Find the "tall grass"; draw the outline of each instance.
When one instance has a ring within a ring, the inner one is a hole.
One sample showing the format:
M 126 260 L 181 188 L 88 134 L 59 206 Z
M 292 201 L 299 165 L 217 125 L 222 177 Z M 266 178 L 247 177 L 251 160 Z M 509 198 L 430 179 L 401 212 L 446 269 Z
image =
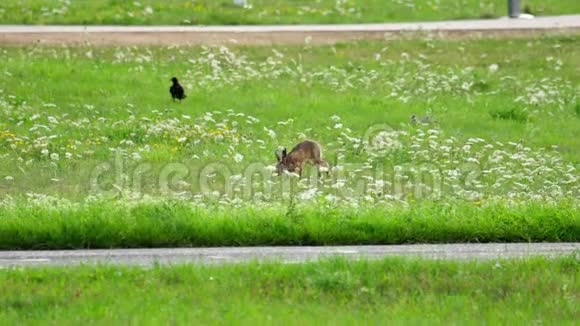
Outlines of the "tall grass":
M 518 206 L 495 204 L 481 207 L 471 204 L 418 204 L 408 208 L 361 208 L 357 209 L 304 206 L 293 207 L 291 213 L 284 207 L 209 208 L 205 209 L 178 202 L 165 202 L 133 204 L 99 202 L 69 207 L 47 207 L 31 205 L 23 205 L 0 209 L 0 249 L 64 249 L 97 248 L 173 247 L 317 245 L 345 245 L 466 242 L 575 242 L 580 241 L 580 217 L 576 206 L 567 203 L 553 204 L 529 204 Z

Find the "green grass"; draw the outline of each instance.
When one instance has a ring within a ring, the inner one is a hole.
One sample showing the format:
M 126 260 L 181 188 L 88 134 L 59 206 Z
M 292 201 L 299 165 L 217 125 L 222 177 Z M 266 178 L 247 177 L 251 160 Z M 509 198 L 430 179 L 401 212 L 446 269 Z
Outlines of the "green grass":
M 0 232 L 6 248 L 45 248 L 195 245 L 385 243 L 467 241 L 577 241 L 580 185 L 577 169 L 580 158 L 578 99 L 580 44 L 578 36 L 516 40 L 362 42 L 323 46 L 203 48 L 191 47 L 169 48 L 60 48 L 30 47 L 1 49 L 0 84 L 0 160 Z M 319 141 L 333 170 L 321 179 L 271 176 L 275 150 L 282 146 L 290 148 L 306 137 Z M 190 95 L 183 103 L 172 103 L 168 91 L 170 77 L 178 76 Z M 116 207 L 136 200 L 158 203 L 142 212 Z M 410 115 L 417 114 L 426 125 L 411 125 Z M 68 209 L 70 202 L 79 204 L 81 208 Z M 292 220 L 294 211 L 304 220 Z
M 216 207 L 203 209 L 177 202 L 149 203 L 126 205 L 101 202 L 75 207 L 48 207 L 24 205 L 0 209 L 0 249 L 62 249 L 95 248 L 182 247 L 240 246 L 345 245 L 423 243 L 483 242 L 580 242 L 580 216 L 576 207 L 567 203 L 550 205 L 528 204 L 516 207 L 499 204 L 482 207 L 466 204 L 417 204 L 410 208 L 381 209 L 377 208 L 362 209 L 294 207 L 220 209 Z
M 574 256 L 554 259 L 505 260 L 486 262 L 456 262 L 392 259 L 374 262 L 334 260 L 296 265 L 269 263 L 213 267 L 205 266 L 183 266 L 144 268 L 122 267 L 82 267 L 0 270 L 0 320 L 8 324 L 146 324 L 272 324 L 382 324 L 386 322 L 397 324 L 462 324 L 476 322 L 487 324 L 547 324 L 574 325 L 578 315 L 578 258 Z
M 507 120 L 511 120 L 523 123 L 526 123 L 528 119 L 528 116 L 526 112 L 521 110 L 513 109 L 514 108 L 500 111 L 495 111 L 489 112 L 493 119 Z
M 109 49 L 87 48 L 3 48 L 0 87 L 0 152 L 5 163 L 0 168 L 0 194 L 17 195 L 28 192 L 83 198 L 89 191 L 90 173 L 97 164 L 114 160 L 113 150 L 122 153 L 130 179 L 137 163 L 152 164 L 152 173 L 143 178 L 145 185 L 155 189 L 160 171 L 169 163 L 185 164 L 189 172 L 184 179 L 193 185 L 207 162 L 221 162 L 235 174 L 251 163 L 275 164 L 273 151 L 280 146 L 291 147 L 305 136 L 320 142 L 331 165 L 341 163 L 363 163 L 372 158 L 341 135 L 346 127 L 351 128 L 350 137 L 361 138 L 371 126 L 386 124 L 395 129 L 417 134 L 409 123 L 411 114 L 432 117 L 435 122 L 426 128 L 440 130 L 446 138 L 458 138 L 458 147 L 470 138 L 482 138 L 497 148 L 496 142 L 522 144 L 536 150 L 558 146 L 557 153 L 575 167 L 580 161 L 580 138 L 576 137 L 579 122 L 577 86 L 580 82 L 580 43 L 577 37 L 509 41 L 497 40 L 438 42 L 424 40 L 342 44 L 332 47 L 277 47 L 278 55 L 269 48 L 235 48 L 225 51 L 194 48 L 129 48 Z M 444 164 L 441 157 L 417 159 L 405 152 L 397 152 L 381 160 L 370 162 L 372 166 L 385 165 L 385 170 L 394 165 L 422 163 Z M 169 79 L 175 75 L 181 79 L 189 96 L 182 104 L 172 103 L 168 95 Z M 259 121 L 249 125 L 246 117 L 232 116 L 227 111 L 256 117 Z M 214 115 L 215 123 L 204 119 L 205 114 L 217 110 L 223 113 Z M 343 129 L 335 129 L 334 115 L 340 116 Z M 570 168 L 563 168 L 553 178 L 562 178 Z M 243 154 L 243 162 L 233 161 L 236 153 Z M 275 130 L 276 138 L 271 138 L 264 128 Z M 488 68 L 494 64 L 500 67 L 495 73 Z M 49 159 L 52 153 L 58 154 L 59 161 Z M 401 142 L 415 142 L 405 135 Z M 190 130 L 195 123 L 201 131 Z M 142 160 L 131 159 L 136 152 Z M 274 63 L 270 66 L 263 63 L 267 59 Z M 543 183 L 545 178 L 533 182 Z
M 252 8 L 244 9 L 234 6 L 231 0 L 177 0 L 160 2 L 151 0 L 133 1 L 106 0 L 98 1 L 71 1 L 41 0 L 4 0 L 0 5 L 0 24 L 83 24 L 136 25 L 228 25 L 251 24 L 296 24 L 390 22 L 485 18 L 507 16 L 507 5 L 505 0 L 467 0 L 461 1 L 447 0 L 427 2 L 406 0 L 398 1 L 366 0 L 346 0 L 342 1 L 332 0 L 311 1 L 301 0 L 249 0 Z M 576 1 L 564 0 L 554 0 L 547 2 L 539 0 L 522 0 L 522 11 L 537 15 L 580 14 L 580 6 Z

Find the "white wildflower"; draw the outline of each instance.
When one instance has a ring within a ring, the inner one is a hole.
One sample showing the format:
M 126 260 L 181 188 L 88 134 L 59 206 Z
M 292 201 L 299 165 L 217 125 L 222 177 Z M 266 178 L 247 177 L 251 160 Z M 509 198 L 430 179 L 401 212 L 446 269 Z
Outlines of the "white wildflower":
M 268 134 L 270 138 L 275 139 L 277 135 L 276 134 L 274 130 L 266 128 L 265 126 L 264 129 Z
M 137 152 L 133 152 L 131 156 L 133 160 L 138 161 L 140 161 L 142 159 L 141 155 Z
M 298 195 L 298 198 L 302 200 L 309 200 L 315 197 L 317 190 L 316 188 L 312 188 L 303 192 Z
M 238 153 L 236 153 L 233 158 L 236 163 L 239 163 L 243 161 L 244 160 L 244 156 L 242 154 Z

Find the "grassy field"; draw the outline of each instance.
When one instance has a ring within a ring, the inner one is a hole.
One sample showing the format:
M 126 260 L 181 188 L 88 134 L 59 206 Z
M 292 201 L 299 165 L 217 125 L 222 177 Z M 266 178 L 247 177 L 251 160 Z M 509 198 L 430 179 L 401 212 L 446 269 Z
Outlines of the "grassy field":
M 319 0 L 315 1 L 299 0 L 249 0 L 246 8 L 235 7 L 232 0 L 183 0 L 161 1 L 146 0 L 136 1 L 105 0 L 99 1 L 41 0 L 3 0 L 0 4 L 0 24 L 89 24 L 132 25 L 226 25 L 253 24 L 302 24 L 418 21 L 498 17 L 507 15 L 507 5 L 505 0 L 443 0 L 425 1 L 403 0 L 390 1 L 378 0 Z M 580 5 L 577 1 L 567 0 L 522 0 L 522 11 L 537 15 L 580 14 Z
M 67 205 L 88 205 L 88 215 L 100 220 L 99 204 L 109 201 L 146 207 L 165 201 L 186 202 L 198 211 L 190 216 L 210 217 L 218 206 L 225 210 L 251 209 L 259 222 L 262 215 L 278 218 L 289 212 L 318 211 L 302 214 L 316 222 L 325 218 L 324 208 L 339 216 L 364 208 L 384 217 L 383 209 L 394 210 L 397 222 L 411 208 L 427 202 L 439 207 L 428 212 L 436 221 L 450 208 L 471 206 L 474 213 L 460 215 L 465 218 L 493 216 L 493 207 L 513 208 L 513 216 L 521 216 L 521 207 L 528 205 L 537 211 L 522 210 L 549 225 L 558 225 L 557 212 L 549 209 L 565 203 L 568 222 L 578 225 L 577 207 L 580 190 L 577 168 L 580 160 L 578 85 L 580 81 L 580 44 L 578 36 L 521 40 L 435 41 L 429 39 L 343 44 L 322 47 L 230 48 L 56 48 L 34 47 L 1 49 L 0 86 L 0 210 L 11 222 L 2 222 L 14 244 L 17 227 L 47 209 L 60 229 L 81 214 L 67 211 Z M 274 150 L 292 146 L 305 138 L 320 141 L 332 170 L 320 176 L 312 169 L 304 177 L 271 175 L 275 164 Z M 485 240 L 578 239 L 577 227 L 565 237 L 543 235 L 537 230 L 509 236 L 484 226 Z M 171 76 L 180 77 L 189 97 L 182 103 L 172 103 L 168 91 Z M 115 203 L 101 207 L 107 218 L 126 222 L 125 210 L 115 211 Z M 479 237 L 466 229 L 463 235 L 430 240 L 460 239 L 478 242 Z M 393 242 L 420 242 L 421 232 L 414 236 Z M 22 247 L 35 247 L 22 231 Z M 69 246 L 87 246 L 88 241 L 76 240 Z M 53 242 L 66 247 L 65 236 Z M 102 243 L 121 243 L 106 236 Z M 318 243 L 340 243 L 329 238 Z M 416 125 L 410 121 L 413 114 L 418 116 Z M 361 242 L 368 243 L 372 237 L 363 236 Z M 527 228 L 519 224 L 514 232 Z
M 99 202 L 91 204 L 59 207 L 18 206 L 0 210 L 0 250 L 21 249 L 53 249 L 171 247 L 331 245 L 395 244 L 410 243 L 495 242 L 580 242 L 580 215 L 577 208 L 568 202 L 555 205 L 528 204 L 517 207 L 502 205 L 479 207 L 467 204 L 417 204 L 410 208 L 396 208 L 334 209 L 330 207 L 290 208 L 284 207 L 264 209 L 253 207 L 233 209 L 224 209 L 217 206 L 210 209 L 201 209 L 192 205 L 176 202 L 168 202 L 124 205 Z
M 190 266 L 156 267 L 150 269 L 119 267 L 89 267 L 0 270 L 0 320 L 8 324 L 76 324 L 80 323 L 97 324 L 117 323 L 128 324 L 189 324 L 193 321 L 205 324 L 253 324 L 257 323 L 316 324 L 404 323 L 452 324 L 476 321 L 488 324 L 546 324 L 573 325 L 578 317 L 579 269 L 577 256 L 550 260 L 543 259 L 460 263 L 454 262 L 391 259 L 375 262 L 334 260 L 296 265 L 271 264 L 253 264 L 217 267 Z

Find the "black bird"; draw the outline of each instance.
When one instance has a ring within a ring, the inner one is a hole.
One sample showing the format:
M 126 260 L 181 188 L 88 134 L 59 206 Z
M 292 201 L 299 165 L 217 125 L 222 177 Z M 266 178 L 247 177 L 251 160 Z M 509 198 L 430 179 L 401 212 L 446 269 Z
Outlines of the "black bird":
M 186 98 L 183 87 L 178 82 L 177 78 L 173 77 L 171 80 L 173 84 L 170 88 L 170 92 L 173 100 L 174 102 L 177 98 L 180 101 Z

